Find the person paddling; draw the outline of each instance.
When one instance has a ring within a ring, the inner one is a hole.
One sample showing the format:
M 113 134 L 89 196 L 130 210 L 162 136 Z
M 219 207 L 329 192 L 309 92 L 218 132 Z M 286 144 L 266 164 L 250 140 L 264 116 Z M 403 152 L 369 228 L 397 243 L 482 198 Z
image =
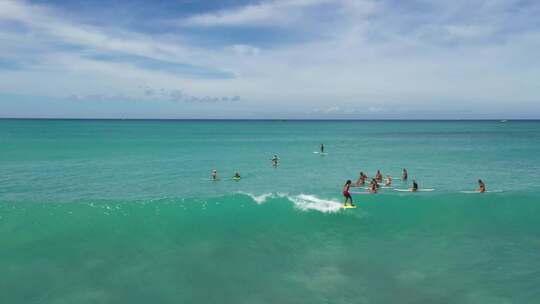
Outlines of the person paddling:
M 406 181 L 408 178 L 408 173 L 406 168 L 403 168 L 402 179 L 404 181 Z
M 320 153 L 324 153 L 324 146 L 321 142 L 320 147 Z
M 213 180 L 215 181 L 219 179 L 218 176 L 217 170 L 215 168 L 214 170 L 213 168 L 212 173 L 211 175 Z
M 344 186 L 343 190 L 343 194 L 345 198 L 344 205 L 345 206 L 347 206 L 347 202 L 350 201 L 350 206 L 354 206 L 352 198 L 350 193 L 349 190 L 352 183 L 352 181 L 348 179 Z

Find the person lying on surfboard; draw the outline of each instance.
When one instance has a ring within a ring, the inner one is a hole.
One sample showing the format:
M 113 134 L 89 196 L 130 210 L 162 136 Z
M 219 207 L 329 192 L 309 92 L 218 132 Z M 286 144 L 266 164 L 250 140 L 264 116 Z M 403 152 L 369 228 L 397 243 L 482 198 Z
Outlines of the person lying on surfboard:
M 406 181 L 408 178 L 408 173 L 406 168 L 403 168 L 402 179 L 402 180 Z
M 478 180 L 479 186 L 479 187 L 477 191 L 481 193 L 484 193 L 486 191 L 486 187 L 484 182 L 480 179 Z
M 391 176 L 387 176 L 386 182 L 385 185 L 387 186 L 391 186 L 392 184 L 392 178 Z
M 383 177 L 380 171 L 381 170 L 377 170 L 377 172 L 375 178 L 378 183 L 381 183 L 383 181 Z
M 413 192 L 419 191 L 418 190 L 418 185 L 416 181 L 417 180 L 413 180 L 413 184 L 411 189 L 409 189 Z
M 350 193 L 349 190 L 352 183 L 352 181 L 348 179 L 344 186 L 343 190 L 343 194 L 345 198 L 344 205 L 345 206 L 347 206 L 347 202 L 350 201 L 350 206 L 354 206 L 352 198 Z

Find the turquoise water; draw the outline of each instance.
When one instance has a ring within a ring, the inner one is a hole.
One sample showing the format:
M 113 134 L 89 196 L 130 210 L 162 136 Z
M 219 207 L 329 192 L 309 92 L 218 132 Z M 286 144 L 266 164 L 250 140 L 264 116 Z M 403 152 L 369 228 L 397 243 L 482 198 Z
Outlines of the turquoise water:
M 540 263 L 540 122 L 492 121 L 473 122 L 333 121 L 128 121 L 0 120 L 0 299 L 2 303 L 540 303 Z M 373 177 L 377 169 L 396 178 L 394 188 L 404 189 L 411 185 L 397 180 L 404 166 L 423 188 L 436 189 L 431 192 L 407 193 L 384 188 L 378 195 L 354 195 L 358 209 L 340 210 L 341 188 L 346 179 L 356 179 L 360 170 Z M 492 193 L 466 194 L 459 191 L 475 189 L 480 177 Z M 222 179 L 217 182 L 210 181 L 210 172 L 215 167 Z M 280 165 L 273 168 L 270 160 L 274 153 L 280 157 Z M 323 142 L 329 155 L 313 154 Z M 239 182 L 229 179 L 237 169 L 243 177 Z

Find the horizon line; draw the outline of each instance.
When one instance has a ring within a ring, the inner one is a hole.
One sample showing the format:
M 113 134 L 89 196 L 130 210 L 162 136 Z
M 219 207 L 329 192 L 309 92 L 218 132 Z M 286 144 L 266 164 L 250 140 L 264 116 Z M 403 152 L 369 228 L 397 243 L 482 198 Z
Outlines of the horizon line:
M 108 121 L 506 121 L 540 121 L 540 118 L 131 118 L 109 117 L 105 118 L 91 117 L 87 118 L 73 117 L 0 117 L 0 120 L 70 120 L 93 121 L 99 120 Z

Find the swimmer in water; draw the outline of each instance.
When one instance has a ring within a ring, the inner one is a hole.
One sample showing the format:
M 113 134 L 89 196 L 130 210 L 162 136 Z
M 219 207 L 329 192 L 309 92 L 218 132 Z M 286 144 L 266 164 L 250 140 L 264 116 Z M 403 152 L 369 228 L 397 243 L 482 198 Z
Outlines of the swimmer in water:
M 387 186 L 391 186 L 392 184 L 392 178 L 391 176 L 387 176 L 386 182 L 385 185 Z
M 273 165 L 273 166 L 277 166 L 278 165 L 279 157 L 278 159 L 277 155 L 274 155 L 271 160 Z
M 362 171 L 361 173 L 360 171 L 359 176 L 358 180 L 357 180 L 355 185 L 358 187 L 364 185 L 365 183 L 365 181 L 367 177 Z
M 408 178 L 408 174 L 407 169 L 403 168 L 402 179 L 404 181 L 406 181 Z
M 381 183 L 383 181 L 383 177 L 380 171 L 381 170 L 377 170 L 377 172 L 375 178 L 378 183 Z
M 376 194 L 378 190 L 379 187 L 377 182 L 376 179 L 372 179 L 369 185 L 369 192 L 373 194 Z
M 352 198 L 349 191 L 350 187 L 352 183 L 352 181 L 348 179 L 344 186 L 343 190 L 343 194 L 345 198 L 344 205 L 345 206 L 347 206 L 347 202 L 350 201 L 350 206 L 354 206 Z
M 217 171 L 216 169 L 213 169 L 211 174 L 212 178 L 214 181 L 219 180 L 218 176 Z
M 410 188 L 411 192 L 415 192 L 418 191 L 418 185 L 416 181 L 417 180 L 413 180 L 413 184 L 411 190 Z
M 320 153 L 324 153 L 324 146 L 321 142 L 320 147 Z
M 478 181 L 479 187 L 477 191 L 481 193 L 484 193 L 486 191 L 486 187 L 484 182 L 480 179 Z

